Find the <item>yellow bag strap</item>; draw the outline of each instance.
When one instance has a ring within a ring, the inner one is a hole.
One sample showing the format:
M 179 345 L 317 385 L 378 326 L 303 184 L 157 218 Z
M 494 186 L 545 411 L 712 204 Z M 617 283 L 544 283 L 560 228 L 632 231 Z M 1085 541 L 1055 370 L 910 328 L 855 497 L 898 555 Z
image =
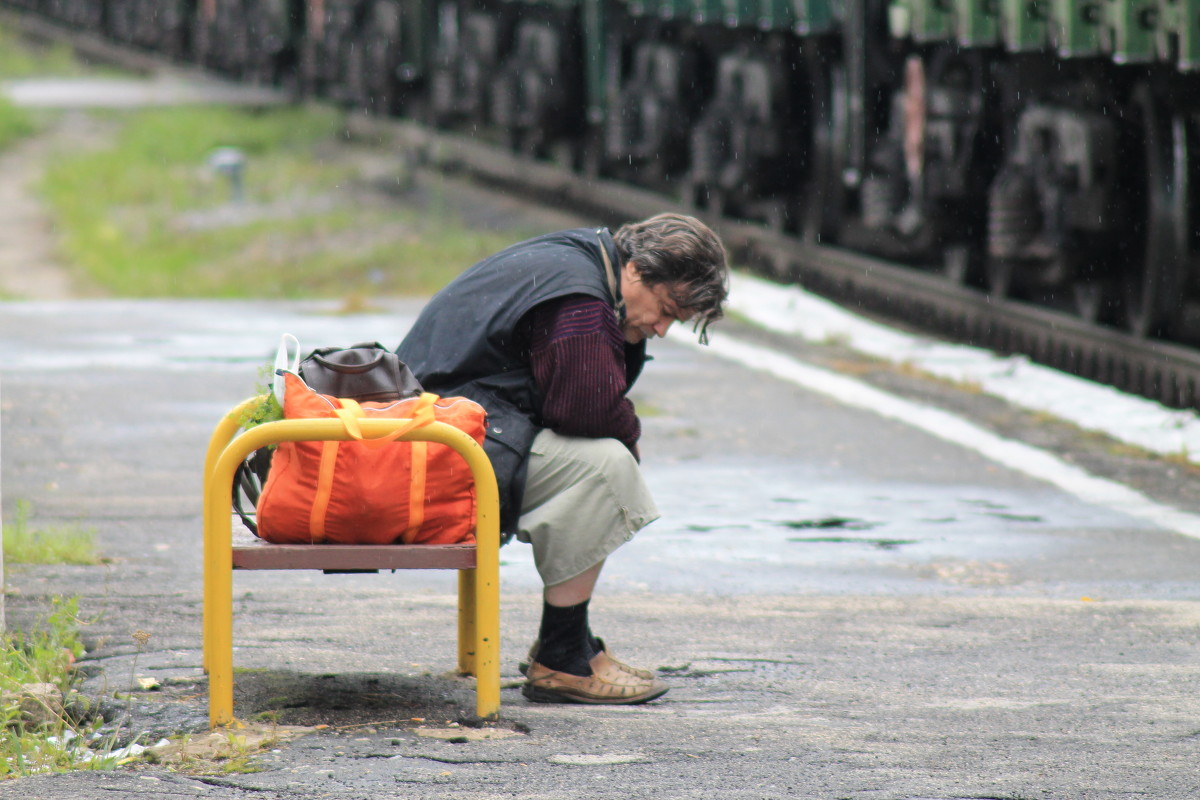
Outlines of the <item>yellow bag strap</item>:
M 325 522 L 328 506 L 331 499 L 335 469 L 340 442 L 336 441 L 322 441 L 317 486 L 309 517 L 309 528 L 310 538 L 313 543 L 320 543 L 326 540 Z
M 428 456 L 428 442 L 422 441 L 411 442 L 410 454 L 411 458 L 411 476 L 409 490 L 409 518 L 404 541 L 409 542 L 414 541 L 425 520 L 426 488 Z
M 359 403 L 349 398 L 338 398 L 342 407 L 336 410 L 337 415 L 352 438 L 372 447 L 393 441 L 413 430 L 430 424 L 436 421 L 433 405 L 439 399 L 438 395 L 430 393 L 422 393 L 407 424 L 388 434 L 373 438 L 367 438 L 363 434 L 358 420 L 366 416 Z

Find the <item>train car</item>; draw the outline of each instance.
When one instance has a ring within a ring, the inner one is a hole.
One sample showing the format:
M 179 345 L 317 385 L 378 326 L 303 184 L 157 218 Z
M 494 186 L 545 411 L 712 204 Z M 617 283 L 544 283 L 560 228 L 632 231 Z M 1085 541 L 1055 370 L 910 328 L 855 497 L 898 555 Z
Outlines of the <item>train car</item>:
M 985 226 L 972 234 L 967 259 L 982 265 L 986 288 L 995 296 L 1014 295 L 1071 309 L 1087 320 L 1120 325 L 1136 335 L 1193 340 L 1197 238 L 1195 160 L 1200 5 L 1194 1 L 1116 0 L 1106 3 L 1012 0 L 995 5 L 957 2 L 945 9 L 925 0 L 897 4 L 892 40 L 905 46 L 906 80 L 894 90 L 914 118 L 903 124 L 918 160 L 905 169 L 910 191 L 937 192 L 950 184 L 928 169 L 951 155 L 971 164 L 971 178 L 987 177 L 986 194 L 974 190 L 962 196 L 984 212 Z M 967 89 L 958 99 L 946 94 Z
M 305 21 L 304 8 L 300 0 L 184 0 L 189 39 L 182 48 L 183 58 L 236 79 L 267 84 L 296 83 L 300 48 L 304 37 Z M 110 5 L 133 0 L 103 0 Z
M 439 124 L 462 127 L 492 135 L 519 152 L 538 157 L 561 156 L 565 149 L 578 148 L 585 134 L 587 100 L 584 75 L 596 54 L 594 38 L 585 40 L 585 4 L 579 0 L 448 0 L 438 5 L 436 35 L 428 88 L 432 119 Z
M 706 213 L 756 221 L 806 242 L 874 254 L 1003 297 L 1042 304 L 1139 335 L 1196 343 L 1198 221 L 1197 126 L 1200 102 L 1200 0 L 683 0 L 167 0 L 170 12 L 146 16 L 141 0 L 5 0 L 84 28 L 96 28 L 140 46 L 171 51 L 232 75 L 280 83 L 380 114 L 402 114 L 505 144 L 532 158 L 550 158 L 587 173 L 649 187 Z
M 1007 0 L 997 3 L 937 0 L 637 0 L 529 4 L 459 0 L 441 9 L 433 102 L 447 112 L 438 121 L 496 127 L 525 152 L 544 156 L 568 138 L 590 171 L 667 191 L 710 213 L 758 220 L 811 241 L 877 254 L 979 286 L 997 297 L 1015 297 L 1069 311 L 1089 321 L 1117 325 L 1137 335 L 1194 340 L 1197 231 L 1194 172 L 1200 3 L 1150 0 Z

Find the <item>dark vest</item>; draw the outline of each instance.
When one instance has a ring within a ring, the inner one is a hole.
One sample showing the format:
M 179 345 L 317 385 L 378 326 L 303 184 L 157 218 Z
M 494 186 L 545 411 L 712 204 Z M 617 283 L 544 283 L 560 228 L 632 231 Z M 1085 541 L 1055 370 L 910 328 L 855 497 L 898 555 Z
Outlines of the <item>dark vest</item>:
M 516 529 L 523 493 L 527 457 L 532 442 L 541 428 L 541 399 L 531 370 L 527 343 L 519 330 L 522 318 L 538 304 L 570 295 L 591 295 L 615 307 L 619 300 L 611 295 L 600 248 L 606 248 L 619 281 L 620 262 L 608 230 L 574 229 L 541 236 L 515 245 L 474 265 L 433 296 L 395 352 L 411 368 L 426 390 L 444 396 L 465 396 L 479 402 L 488 411 L 488 429 L 484 447 L 494 467 L 500 491 L 502 531 L 511 535 Z M 626 373 L 631 386 L 645 361 L 645 342 L 626 346 Z

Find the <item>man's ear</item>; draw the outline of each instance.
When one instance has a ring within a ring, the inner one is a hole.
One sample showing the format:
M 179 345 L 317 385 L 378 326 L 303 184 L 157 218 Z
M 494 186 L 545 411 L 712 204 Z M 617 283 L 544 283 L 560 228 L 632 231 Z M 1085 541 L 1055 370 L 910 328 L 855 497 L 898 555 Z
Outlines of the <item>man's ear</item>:
M 639 282 L 642 280 L 640 271 L 635 262 L 629 259 L 624 265 L 622 269 L 623 277 L 630 282 Z

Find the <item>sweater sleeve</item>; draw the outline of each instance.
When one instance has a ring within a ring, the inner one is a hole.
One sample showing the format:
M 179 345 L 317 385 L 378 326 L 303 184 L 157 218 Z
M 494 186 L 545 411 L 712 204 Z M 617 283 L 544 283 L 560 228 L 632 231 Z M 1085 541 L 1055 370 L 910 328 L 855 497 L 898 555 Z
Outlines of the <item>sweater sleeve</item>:
M 611 308 L 601 300 L 583 295 L 573 295 L 536 306 L 526 317 L 532 371 L 542 398 L 542 424 L 560 434 L 593 438 L 617 438 L 633 451 L 640 435 L 640 424 L 631 401 L 625 395 L 628 387 L 625 368 L 624 339 Z

